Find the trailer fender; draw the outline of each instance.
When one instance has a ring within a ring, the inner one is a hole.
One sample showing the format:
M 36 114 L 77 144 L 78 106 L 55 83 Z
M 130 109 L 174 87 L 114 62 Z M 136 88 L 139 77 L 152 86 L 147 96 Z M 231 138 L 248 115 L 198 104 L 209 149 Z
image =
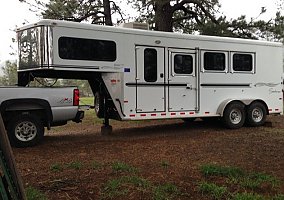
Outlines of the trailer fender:
M 247 106 L 251 104 L 254 101 L 256 101 L 256 99 L 228 99 L 224 101 L 223 101 L 219 106 L 217 110 L 217 114 L 219 114 L 222 118 L 223 116 L 224 111 L 228 104 L 229 104 L 234 101 L 237 101 L 242 103 Z M 262 102 L 264 101 L 260 100 L 258 100 Z

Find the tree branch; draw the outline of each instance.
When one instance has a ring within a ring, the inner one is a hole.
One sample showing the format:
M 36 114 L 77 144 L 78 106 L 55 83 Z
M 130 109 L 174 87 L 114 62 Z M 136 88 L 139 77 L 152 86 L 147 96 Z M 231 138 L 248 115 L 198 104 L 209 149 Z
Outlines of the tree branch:
M 117 6 L 115 2 L 111 1 L 110 1 L 113 5 L 115 10 L 118 12 L 123 22 L 124 21 L 125 21 L 122 13 L 120 8 Z
M 197 5 L 207 17 L 209 17 L 214 23 L 218 24 L 218 22 L 212 14 L 211 16 L 211 13 L 206 10 L 202 3 L 198 0 L 182 0 L 181 2 L 176 4 L 173 6 L 172 7 L 172 11 L 174 12 L 178 10 L 183 10 L 184 8 L 187 9 L 183 6 L 186 4 L 190 4 L 191 3 Z

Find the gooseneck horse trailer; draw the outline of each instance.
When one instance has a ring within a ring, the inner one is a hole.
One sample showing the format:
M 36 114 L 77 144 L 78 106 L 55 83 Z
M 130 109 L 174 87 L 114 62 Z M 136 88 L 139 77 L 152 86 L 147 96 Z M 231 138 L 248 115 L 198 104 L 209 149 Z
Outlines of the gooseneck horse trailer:
M 37 23 L 25 26 L 17 30 L 19 49 L 18 84 L 24 86 L 37 77 L 73 79 L 87 79 L 95 96 L 95 110 L 98 116 L 105 118 L 105 125 L 108 125 L 108 119 L 131 120 L 182 118 L 182 119 L 215 117 L 222 118 L 227 128 L 240 128 L 246 123 L 251 126 L 259 126 L 263 124 L 268 114 L 282 114 L 283 110 L 282 87 L 283 62 L 282 53 L 282 44 L 271 42 L 242 39 L 207 36 L 202 36 L 142 30 L 118 27 L 111 27 L 55 20 L 42 20 Z

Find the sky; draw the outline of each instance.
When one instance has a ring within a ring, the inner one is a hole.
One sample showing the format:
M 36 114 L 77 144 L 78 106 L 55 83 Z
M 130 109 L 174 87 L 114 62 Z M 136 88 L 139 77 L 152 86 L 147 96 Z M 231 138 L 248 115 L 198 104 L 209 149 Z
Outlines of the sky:
M 17 49 L 17 46 L 14 42 L 14 45 L 11 39 L 17 37 L 13 30 L 17 27 L 21 27 L 23 23 L 31 23 L 35 22 L 40 19 L 33 12 L 29 11 L 29 7 L 25 4 L 19 2 L 19 0 L 8 0 L 0 2 L 0 22 L 1 26 L 0 37 L 0 64 L 7 60 L 13 60 L 17 57 L 10 55 L 10 53 L 15 51 L 11 48 Z M 275 16 L 277 9 L 276 4 L 277 0 L 219 0 L 222 6 L 221 7 L 220 12 L 227 16 L 227 19 L 236 18 L 242 15 L 247 15 L 248 19 L 257 17 L 261 11 L 261 7 L 266 7 L 267 11 L 264 15 L 261 16 L 261 19 L 269 19 Z

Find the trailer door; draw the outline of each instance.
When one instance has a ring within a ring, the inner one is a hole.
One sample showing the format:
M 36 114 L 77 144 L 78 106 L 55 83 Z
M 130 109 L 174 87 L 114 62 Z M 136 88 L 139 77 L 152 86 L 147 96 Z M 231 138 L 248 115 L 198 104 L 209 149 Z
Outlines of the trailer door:
M 169 111 L 194 111 L 198 109 L 198 102 L 197 95 L 198 91 L 197 82 L 197 51 L 193 50 L 169 49 L 169 58 L 170 58 L 168 86 L 169 86 L 169 95 L 168 99 L 169 107 Z
M 165 73 L 164 71 L 165 67 L 164 48 L 156 47 L 136 46 L 136 112 L 160 112 L 165 111 Z

